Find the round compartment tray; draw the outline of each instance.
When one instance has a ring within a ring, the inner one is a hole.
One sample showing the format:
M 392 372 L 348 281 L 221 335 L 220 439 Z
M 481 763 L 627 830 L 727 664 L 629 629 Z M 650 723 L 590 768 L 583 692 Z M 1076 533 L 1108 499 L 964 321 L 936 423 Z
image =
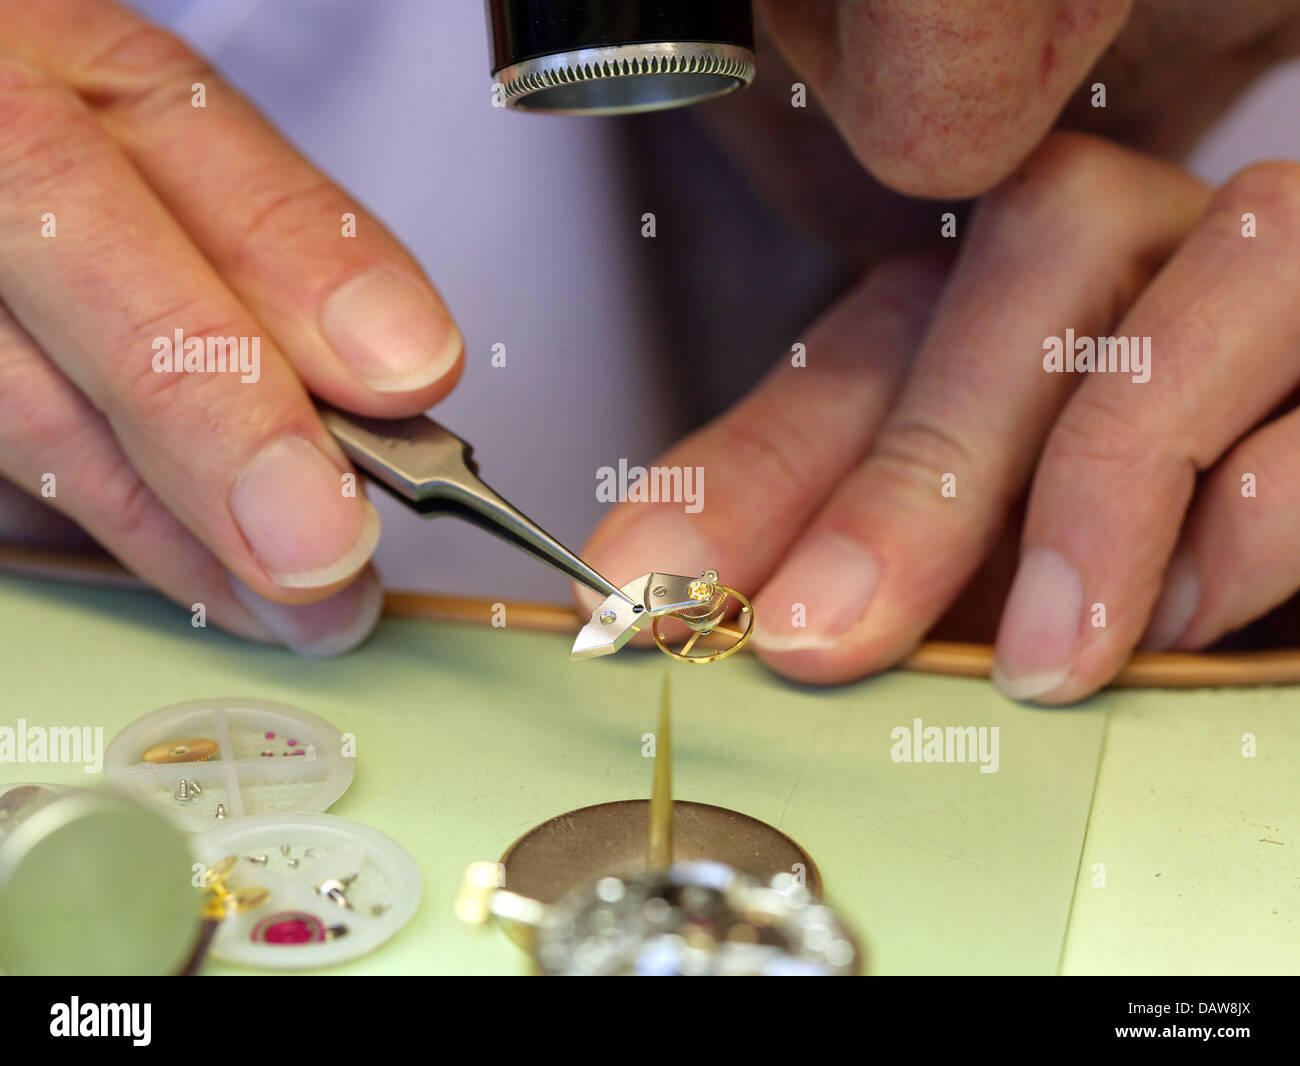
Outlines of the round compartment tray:
M 263 886 L 271 890 L 266 900 L 250 910 L 223 920 L 209 949 L 214 958 L 234 964 L 273 969 L 303 969 L 329 966 L 364 955 L 384 943 L 409 921 L 419 905 L 423 881 L 413 858 L 391 838 L 366 825 L 327 814 L 268 814 L 248 817 L 198 834 L 192 841 L 198 861 L 211 867 L 230 854 L 238 857 L 227 883 L 232 889 Z M 305 913 L 326 926 L 341 923 L 347 927 L 347 934 L 332 940 L 291 944 L 254 942 L 254 930 L 276 916 Z M 356 875 L 346 889 L 347 909 L 317 892 L 317 886 L 330 879 L 343 881 Z
M 216 817 L 218 804 L 224 807 L 227 820 L 280 811 L 323 812 L 351 785 L 356 760 L 343 754 L 343 735 L 326 720 L 287 704 L 253 699 L 219 698 L 192 701 L 165 707 L 143 717 L 116 734 L 105 754 L 105 778 L 110 784 L 164 808 L 182 828 L 195 833 L 223 823 Z M 143 754 L 156 744 L 188 737 L 204 737 L 217 741 L 218 757 L 202 762 L 152 763 L 143 761 Z M 174 797 L 181 779 L 196 782 L 202 791 L 183 802 Z M 284 751 L 305 751 L 305 755 L 284 755 Z M 268 758 L 260 753 L 268 750 L 276 752 Z

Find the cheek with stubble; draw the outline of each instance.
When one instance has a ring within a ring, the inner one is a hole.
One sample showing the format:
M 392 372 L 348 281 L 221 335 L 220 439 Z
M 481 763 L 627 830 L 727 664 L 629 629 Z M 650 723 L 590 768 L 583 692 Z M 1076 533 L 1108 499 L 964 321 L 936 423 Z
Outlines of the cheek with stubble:
M 906 195 L 952 198 L 976 197 L 1003 180 L 1049 132 L 1063 107 L 1128 18 L 1132 0 L 839 0 L 761 0 L 760 7 L 770 35 L 813 89 L 862 164 L 881 182 Z

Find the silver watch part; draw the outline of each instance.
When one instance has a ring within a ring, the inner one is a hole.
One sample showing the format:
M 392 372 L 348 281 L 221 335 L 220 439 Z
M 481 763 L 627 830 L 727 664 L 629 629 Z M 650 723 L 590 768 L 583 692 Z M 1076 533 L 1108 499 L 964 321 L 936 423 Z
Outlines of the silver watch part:
M 496 73 L 496 81 L 503 87 L 506 106 L 518 109 L 553 113 L 614 115 L 647 112 L 688 105 L 728 93 L 750 84 L 755 74 L 755 55 L 750 49 L 731 44 L 700 42 L 653 42 L 579 49 L 540 56 L 507 66 Z
M 653 617 L 686 609 L 698 608 L 701 603 L 690 595 L 690 587 L 695 578 L 653 572 L 637 578 L 622 587 L 621 592 L 626 599 L 610 595 L 592 612 L 591 619 L 578 634 L 570 653 L 571 660 L 581 660 L 614 653 L 620 649 Z
M 767 884 L 717 862 L 697 861 L 676 864 L 667 870 L 621 877 L 609 876 L 571 892 L 548 908 L 535 936 L 535 958 L 543 972 L 554 975 L 647 976 L 829 976 L 852 975 L 860 969 L 857 941 L 837 913 L 783 873 Z

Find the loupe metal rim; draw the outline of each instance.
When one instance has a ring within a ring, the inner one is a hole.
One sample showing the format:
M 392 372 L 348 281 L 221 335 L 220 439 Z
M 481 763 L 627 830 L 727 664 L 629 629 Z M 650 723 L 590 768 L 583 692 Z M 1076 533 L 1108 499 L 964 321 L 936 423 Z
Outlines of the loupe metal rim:
M 641 113 L 688 105 L 724 95 L 750 84 L 755 74 L 755 56 L 751 48 L 716 42 L 646 42 L 570 50 L 533 57 L 504 67 L 494 75 L 503 88 L 506 106 L 516 109 L 557 114 L 613 115 Z M 629 94 L 625 88 L 636 82 L 637 92 Z
M 55 833 L 84 818 L 109 810 L 117 810 L 129 805 L 125 799 L 110 792 L 78 789 L 48 797 L 32 807 L 6 835 L 0 848 L 0 892 L 6 887 L 10 878 L 29 854 Z

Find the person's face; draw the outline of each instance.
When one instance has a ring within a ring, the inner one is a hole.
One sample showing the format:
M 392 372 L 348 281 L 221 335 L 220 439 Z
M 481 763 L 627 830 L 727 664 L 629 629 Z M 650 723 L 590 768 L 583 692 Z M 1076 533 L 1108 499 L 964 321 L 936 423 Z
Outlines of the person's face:
M 794 67 L 803 74 L 863 165 L 882 182 L 905 194 L 954 198 L 980 194 L 1005 177 L 1045 136 L 1064 105 L 1127 20 L 1133 0 L 759 0 L 771 34 Z

